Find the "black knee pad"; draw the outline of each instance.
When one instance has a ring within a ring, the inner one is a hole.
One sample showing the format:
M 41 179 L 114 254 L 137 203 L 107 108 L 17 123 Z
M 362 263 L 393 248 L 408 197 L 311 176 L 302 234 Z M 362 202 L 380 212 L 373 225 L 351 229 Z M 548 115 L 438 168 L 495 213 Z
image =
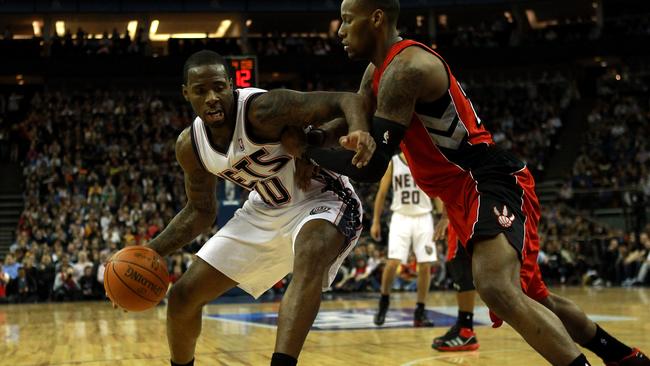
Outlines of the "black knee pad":
M 475 290 L 472 273 L 471 260 L 464 249 L 459 243 L 456 254 L 453 259 L 447 262 L 447 267 L 453 281 L 454 287 L 458 292 L 462 292 Z

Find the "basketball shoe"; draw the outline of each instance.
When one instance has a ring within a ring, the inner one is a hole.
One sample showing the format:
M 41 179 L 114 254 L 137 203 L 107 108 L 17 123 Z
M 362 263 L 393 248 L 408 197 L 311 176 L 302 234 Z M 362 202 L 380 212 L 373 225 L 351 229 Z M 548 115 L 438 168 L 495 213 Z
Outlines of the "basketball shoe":
M 433 340 L 432 347 L 433 348 L 439 351 L 444 352 L 471 351 L 479 348 L 479 343 L 473 330 L 469 328 L 462 328 L 457 324 L 448 330 L 446 334 Z
M 382 296 L 382 298 L 380 298 L 379 304 L 379 308 L 373 319 L 375 325 L 380 326 L 384 324 L 387 311 L 388 311 L 389 305 L 389 301 L 387 295 L 386 297 Z
M 606 363 L 606 366 L 650 366 L 650 359 L 638 349 L 634 348 L 630 354 L 621 360 L 614 362 L 610 362 Z
M 414 314 L 414 327 L 432 327 L 435 325 L 432 321 L 427 318 L 426 313 L 424 308 L 416 308 Z

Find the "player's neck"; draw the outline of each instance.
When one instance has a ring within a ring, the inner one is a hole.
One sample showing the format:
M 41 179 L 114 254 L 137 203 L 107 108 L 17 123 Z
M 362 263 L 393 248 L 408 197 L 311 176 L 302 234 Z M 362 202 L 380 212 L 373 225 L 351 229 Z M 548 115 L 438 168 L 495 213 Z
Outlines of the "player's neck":
M 404 40 L 398 34 L 397 30 L 392 30 L 387 36 L 382 38 L 383 41 L 379 44 L 372 57 L 370 61 L 371 61 L 376 68 L 381 68 L 382 65 L 389 51 L 395 43 Z
M 234 123 L 228 122 L 215 126 L 207 126 L 208 136 L 211 145 L 217 148 L 221 152 L 225 154 L 228 150 L 234 131 Z

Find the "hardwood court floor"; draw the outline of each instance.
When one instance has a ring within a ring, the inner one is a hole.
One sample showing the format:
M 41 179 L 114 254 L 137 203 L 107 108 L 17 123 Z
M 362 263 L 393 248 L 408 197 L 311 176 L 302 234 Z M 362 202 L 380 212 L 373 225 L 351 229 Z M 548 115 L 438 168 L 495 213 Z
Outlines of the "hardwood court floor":
M 414 294 L 396 294 L 392 300 L 387 327 L 379 329 L 374 327 L 371 320 L 377 298 L 324 301 L 314 329 L 308 336 L 299 365 L 396 365 L 411 366 L 434 365 L 478 365 L 485 366 L 524 365 L 529 366 L 546 364 L 508 325 L 492 330 L 487 323 L 486 310 L 477 309 L 477 320 L 485 323 L 475 328 L 482 347 L 478 351 L 466 353 L 439 353 L 429 348 L 432 337 L 442 334 L 455 313 L 454 292 L 431 293 L 428 306 L 440 327 L 425 329 L 408 328 L 414 299 Z M 113 310 L 108 303 L 75 303 L 66 304 L 0 305 L 0 365 L 80 365 L 85 366 L 168 365 L 168 351 L 165 334 L 165 306 L 141 313 L 125 313 Z M 212 304 L 206 307 L 202 336 L 198 341 L 196 365 L 268 365 L 273 350 L 275 335 L 274 318 L 279 303 Z M 571 297 L 592 316 L 598 316 L 603 327 L 629 344 L 650 352 L 650 289 L 607 289 L 557 288 L 556 292 Z M 599 359 L 586 350 L 590 362 L 600 366 Z M 403 328 L 389 328 L 391 324 Z

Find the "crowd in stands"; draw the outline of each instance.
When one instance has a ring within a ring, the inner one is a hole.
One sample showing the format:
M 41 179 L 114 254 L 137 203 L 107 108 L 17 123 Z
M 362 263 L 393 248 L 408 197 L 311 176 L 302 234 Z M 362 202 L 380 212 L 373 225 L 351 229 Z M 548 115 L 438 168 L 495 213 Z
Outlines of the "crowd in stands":
M 529 168 L 537 179 L 542 178 L 547 160 L 554 151 L 556 137 L 563 126 L 562 121 L 563 115 L 572 102 L 581 97 L 575 82 L 560 71 L 551 73 L 529 74 L 513 77 L 513 74 L 472 74 L 468 79 L 462 79 L 464 88 L 470 97 L 477 113 L 493 133 L 493 137 L 496 143 L 503 148 L 512 151 L 527 162 Z
M 647 284 L 650 278 L 647 274 L 650 263 L 650 225 L 645 226 L 639 233 L 610 229 L 586 218 L 579 213 L 563 204 L 543 206 L 539 229 L 541 248 L 538 260 L 545 281 L 552 283 L 579 285 L 638 285 Z
M 289 55 L 293 56 L 343 54 L 340 42 L 335 36 L 294 35 L 273 33 L 252 35 L 245 40 L 240 38 L 168 39 L 166 50 L 148 40 L 147 31 L 141 27 L 128 36 L 128 31 L 115 29 L 92 35 L 80 28 L 75 31 L 67 29 L 62 36 L 55 34 L 48 41 L 38 36 L 31 40 L 14 40 L 11 30 L 6 27 L 0 39 L 0 51 L 33 56 L 128 55 L 140 55 L 151 56 L 170 55 L 184 57 L 199 49 L 218 48 L 225 55 L 255 54 L 259 56 Z M 415 27 L 400 25 L 400 32 L 403 36 L 446 49 L 453 48 L 496 48 L 526 46 L 536 46 L 544 44 L 574 44 L 619 39 L 623 37 L 646 37 L 650 35 L 650 23 L 646 14 L 630 14 L 604 18 L 603 26 L 598 26 L 592 16 L 576 16 L 568 18 L 556 19 L 545 26 L 531 28 L 519 26 L 510 13 L 507 17 L 499 15 L 479 22 L 463 23 L 463 19 L 455 19 L 453 24 L 437 22 L 434 37 L 430 36 L 424 23 Z
M 132 38 L 125 35 L 127 31 L 121 35 L 118 29 L 114 28 L 112 32 L 104 31 L 101 36 L 97 35 L 89 34 L 79 27 L 73 37 L 72 32 L 68 29 L 62 37 L 55 34 L 48 44 L 49 48 L 48 54 L 54 57 L 61 56 L 104 55 L 150 55 L 151 53 L 149 40 L 145 39 L 146 35 L 143 28 L 138 28 Z
M 594 105 L 587 118 L 588 123 L 581 147 L 581 152 L 574 165 L 571 181 L 565 185 L 564 198 L 580 207 L 588 208 L 607 207 L 627 207 L 645 209 L 646 202 L 650 202 L 650 134 L 650 99 L 646 96 L 650 79 L 650 69 L 645 66 L 631 68 L 626 67 L 621 70 L 613 69 L 600 78 L 598 86 L 598 96 Z M 584 191 L 599 190 L 597 197 Z
M 26 267 L 26 277 L 34 280 L 17 285 L 7 284 L 8 296 L 14 296 L 24 287 L 33 291 L 19 296 L 22 300 L 43 299 L 68 299 L 93 298 L 100 294 L 103 272 L 101 265 L 119 247 L 144 244 L 158 233 L 178 211 L 185 200 L 182 177 L 176 169 L 174 149 L 176 135 L 189 123 L 191 117 L 186 105 L 169 102 L 153 93 L 137 92 L 114 93 L 97 90 L 91 92 L 67 93 L 59 91 L 34 94 L 28 104 L 24 120 L 11 126 L 12 145 L 10 155 L 20 157 L 23 163 L 25 180 L 25 208 L 19 220 L 16 240 L 11 249 L 12 254 L 5 259 L 5 268 Z M 187 262 L 171 261 L 170 274 L 178 264 L 185 270 Z M 10 277 L 15 280 L 20 274 L 11 269 Z M 86 267 L 93 267 L 87 274 Z
M 483 21 L 477 24 L 459 24 L 454 26 L 450 26 L 438 24 L 435 41 L 438 46 L 445 48 L 455 47 L 480 48 L 510 47 L 516 45 L 517 41 L 516 23 L 512 22 L 508 22 L 506 18 L 500 18 L 492 21 Z

